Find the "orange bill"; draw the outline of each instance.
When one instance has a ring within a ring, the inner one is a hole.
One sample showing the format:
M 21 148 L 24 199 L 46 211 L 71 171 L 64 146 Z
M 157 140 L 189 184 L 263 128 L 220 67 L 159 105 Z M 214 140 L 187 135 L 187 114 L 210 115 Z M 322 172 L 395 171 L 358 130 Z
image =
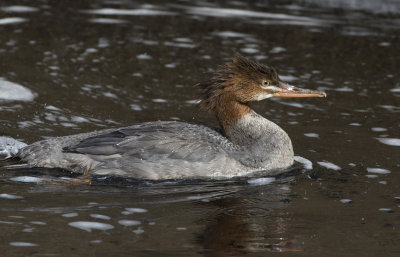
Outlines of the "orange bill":
M 287 84 L 282 82 L 279 82 L 279 88 L 282 90 L 274 94 L 274 96 L 285 98 L 289 98 L 308 97 L 325 97 L 327 96 L 325 92 L 318 91 L 305 89 L 298 88 Z

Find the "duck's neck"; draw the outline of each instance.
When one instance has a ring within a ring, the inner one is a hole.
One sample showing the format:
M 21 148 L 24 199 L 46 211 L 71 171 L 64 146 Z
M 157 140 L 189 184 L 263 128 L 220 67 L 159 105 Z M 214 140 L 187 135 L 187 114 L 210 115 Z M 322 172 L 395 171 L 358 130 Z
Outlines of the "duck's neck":
M 277 125 L 253 111 L 249 106 L 235 101 L 225 101 L 223 108 L 218 108 L 217 113 L 217 117 L 224 132 L 227 138 L 240 149 L 237 159 L 247 166 L 265 168 L 271 169 L 276 168 L 282 168 L 290 166 L 293 162 L 293 150 L 291 141 L 286 132 Z

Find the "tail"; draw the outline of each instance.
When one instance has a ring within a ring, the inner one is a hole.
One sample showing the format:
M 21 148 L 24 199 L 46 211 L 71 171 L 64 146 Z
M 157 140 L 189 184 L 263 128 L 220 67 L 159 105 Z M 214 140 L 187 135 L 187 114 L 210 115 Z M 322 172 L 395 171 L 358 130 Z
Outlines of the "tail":
M 19 150 L 20 149 L 28 145 L 15 139 L 10 137 L 4 137 L 0 136 L 0 160 L 5 160 L 9 158 L 15 157 L 18 154 Z

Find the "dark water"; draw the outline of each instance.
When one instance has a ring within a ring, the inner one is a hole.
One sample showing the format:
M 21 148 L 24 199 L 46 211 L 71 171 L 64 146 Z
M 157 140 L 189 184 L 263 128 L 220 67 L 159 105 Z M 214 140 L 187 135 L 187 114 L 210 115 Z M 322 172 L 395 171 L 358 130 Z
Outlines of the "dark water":
M 395 1 L 220 1 L 213 3 L 204 1 L 150 2 L 128 1 L 16 1 L 1 0 L 0 9 L 0 85 L 12 86 L 11 82 L 28 88 L 36 95 L 32 101 L 0 100 L 0 134 L 22 139 L 29 143 L 51 136 L 58 136 L 154 120 L 179 120 L 217 125 L 213 117 L 198 110 L 194 101 L 197 93 L 193 85 L 208 78 L 206 73 L 238 53 L 276 67 L 283 80 L 299 86 L 327 91 L 327 99 L 271 100 L 252 105 L 257 111 L 283 127 L 292 138 L 296 155 L 312 161 L 312 168 L 297 164 L 293 171 L 283 176 L 268 180 L 243 178 L 226 181 L 171 181 L 162 183 L 114 181 L 110 183 L 98 181 L 92 185 L 69 185 L 51 182 L 57 177 L 44 171 L 14 171 L 0 170 L 0 249 L 3 256 L 316 256 L 399 256 L 400 252 L 400 142 L 400 5 Z M 35 178 L 48 181 L 24 183 Z

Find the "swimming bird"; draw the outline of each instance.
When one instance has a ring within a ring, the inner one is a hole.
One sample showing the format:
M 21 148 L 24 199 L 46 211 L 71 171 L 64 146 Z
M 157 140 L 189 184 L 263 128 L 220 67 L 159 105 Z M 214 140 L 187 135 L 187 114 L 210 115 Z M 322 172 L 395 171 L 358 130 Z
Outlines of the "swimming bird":
M 219 122 L 220 129 L 204 125 L 173 121 L 160 121 L 143 123 L 121 128 L 114 128 L 69 136 L 57 137 L 39 141 L 15 151 L 12 156 L 21 160 L 29 167 L 61 168 L 76 173 L 103 176 L 116 176 L 140 179 L 157 180 L 191 178 L 221 178 L 249 175 L 256 171 L 264 170 L 267 174 L 288 168 L 294 163 L 294 157 L 292 143 L 287 133 L 276 124 L 253 111 L 248 103 L 275 97 L 326 97 L 324 92 L 302 89 L 287 84 L 281 81 L 275 69 L 258 63 L 241 56 L 237 56 L 217 69 L 208 81 L 197 85 L 201 90 L 200 108 L 214 114 Z

